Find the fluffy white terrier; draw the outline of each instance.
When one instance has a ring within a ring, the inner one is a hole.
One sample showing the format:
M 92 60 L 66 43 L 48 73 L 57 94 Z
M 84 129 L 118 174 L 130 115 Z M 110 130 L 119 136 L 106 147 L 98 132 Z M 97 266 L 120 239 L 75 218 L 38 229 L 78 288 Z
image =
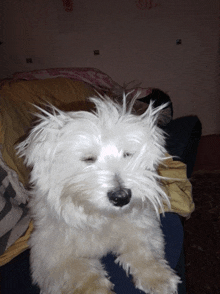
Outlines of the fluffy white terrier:
M 158 128 L 156 123 L 159 112 L 163 107 L 155 108 L 150 104 L 147 110 L 141 115 L 132 114 L 132 104 L 127 108 L 125 95 L 122 106 L 107 98 L 91 98 L 97 109 L 93 113 L 84 111 L 74 112 L 63 112 L 52 107 L 52 114 L 43 110 L 43 114 L 38 114 L 40 121 L 32 130 L 28 138 L 17 147 L 20 155 L 25 157 L 26 164 L 32 167 L 31 176 L 32 190 L 30 200 L 30 208 L 34 223 L 34 230 L 29 242 L 31 249 L 31 265 L 33 281 L 39 285 L 42 294 L 102 294 L 113 293 L 113 286 L 100 262 L 101 257 L 112 251 L 117 257 L 116 262 L 122 266 L 126 272 L 132 274 L 135 286 L 147 293 L 169 294 L 176 293 L 179 278 L 168 265 L 164 258 L 164 242 L 159 221 L 159 209 L 163 209 L 164 202 L 170 202 L 160 184 L 160 178 L 157 172 L 157 167 L 165 158 L 164 137 L 163 132 Z

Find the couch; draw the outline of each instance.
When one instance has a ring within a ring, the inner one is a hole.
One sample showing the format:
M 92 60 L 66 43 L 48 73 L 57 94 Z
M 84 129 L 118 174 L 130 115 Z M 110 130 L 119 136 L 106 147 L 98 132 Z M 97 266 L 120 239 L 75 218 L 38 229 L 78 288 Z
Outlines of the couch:
M 0 213 L 0 255 L 1 293 L 39 293 L 38 287 L 31 284 L 29 265 L 29 252 L 27 241 L 32 230 L 32 224 L 27 211 L 28 195 L 26 187 L 28 183 L 28 171 L 24 166 L 22 160 L 17 157 L 14 149 L 15 145 L 25 134 L 31 126 L 33 118 L 31 112 L 36 112 L 32 104 L 43 105 L 47 101 L 64 110 L 88 109 L 89 105 L 86 98 L 99 92 L 109 95 L 113 99 L 117 99 L 125 91 L 130 92 L 116 83 L 107 75 L 96 69 L 85 68 L 81 69 L 75 68 L 71 69 L 52 69 L 15 74 L 12 79 L 2 81 L 0 90 L 1 100 L 0 116 L 1 120 L 1 162 L 0 171 L 3 208 Z M 174 159 L 169 163 L 170 169 L 176 172 L 183 178 L 191 176 L 196 157 L 197 149 L 201 133 L 201 123 L 195 115 L 172 120 L 173 108 L 169 96 L 159 89 L 145 89 L 139 88 L 132 91 L 133 96 L 138 92 L 140 98 L 136 105 L 137 113 L 145 110 L 151 99 L 156 106 L 166 102 L 167 105 L 159 121 L 160 127 L 164 129 L 166 136 L 167 151 Z M 165 216 L 161 216 L 161 222 L 166 242 L 166 254 L 171 267 L 175 269 L 181 277 L 183 282 L 179 287 L 179 293 L 186 293 L 185 277 L 184 273 L 183 230 L 184 218 L 189 216 L 194 209 L 194 205 L 191 196 L 190 185 L 186 178 L 185 186 L 175 185 L 173 192 L 178 198 L 178 205 L 173 207 L 173 211 L 166 211 Z M 110 254 L 102 259 L 116 288 L 116 293 L 142 293 L 135 289 L 130 281 L 130 277 L 126 277 L 122 269 L 114 265 L 114 257 Z

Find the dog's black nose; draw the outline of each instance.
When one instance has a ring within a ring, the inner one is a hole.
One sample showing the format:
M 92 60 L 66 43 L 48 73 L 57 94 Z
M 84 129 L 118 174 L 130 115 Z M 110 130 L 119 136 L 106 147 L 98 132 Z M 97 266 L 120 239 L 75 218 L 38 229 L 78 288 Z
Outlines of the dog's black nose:
M 114 206 L 119 206 L 121 207 L 129 203 L 131 198 L 131 190 L 126 188 L 121 188 L 118 190 L 114 190 L 107 193 L 109 200 Z

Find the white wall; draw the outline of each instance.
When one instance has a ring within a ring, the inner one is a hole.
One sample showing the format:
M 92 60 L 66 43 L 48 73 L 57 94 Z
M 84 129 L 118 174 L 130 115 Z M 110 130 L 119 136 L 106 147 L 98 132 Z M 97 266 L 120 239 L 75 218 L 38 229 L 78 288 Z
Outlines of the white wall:
M 167 92 L 170 96 L 174 105 L 174 116 L 178 117 L 186 115 L 197 114 L 202 122 L 203 126 L 203 135 L 220 133 L 219 65 L 219 0 L 208 1 L 204 0 L 163 0 L 151 1 L 159 5 L 149 10 L 138 8 L 137 4 L 146 1 L 130 0 L 87 0 L 73 1 L 74 5 L 72 12 L 65 12 L 62 0 L 1 0 L 3 14 L 0 32 L 0 39 L 3 43 L 0 47 L 0 78 L 9 76 L 16 71 L 24 71 L 42 68 L 59 67 L 95 67 L 107 73 L 116 81 L 121 84 L 135 80 L 142 83 L 143 87 L 157 87 Z M 93 56 L 93 50 L 100 49 L 100 56 Z M 26 57 L 31 57 L 34 64 L 26 64 Z M 176 45 L 176 39 L 182 39 L 182 45 Z

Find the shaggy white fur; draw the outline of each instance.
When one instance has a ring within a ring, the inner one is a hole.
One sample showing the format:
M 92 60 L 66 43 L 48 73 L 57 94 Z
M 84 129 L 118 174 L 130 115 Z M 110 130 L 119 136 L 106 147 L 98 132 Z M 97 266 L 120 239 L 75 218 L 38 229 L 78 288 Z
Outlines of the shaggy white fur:
M 51 113 L 41 109 L 42 114 L 37 114 L 40 123 L 34 127 L 27 139 L 18 146 L 18 153 L 25 158 L 25 163 L 32 168 L 30 181 L 32 188 L 29 205 L 35 228 L 29 243 L 31 248 L 31 264 L 33 281 L 39 285 L 42 294 L 64 294 L 71 293 L 98 294 L 113 293 L 113 286 L 108 279 L 107 275 L 100 262 L 100 258 L 110 252 L 117 254 L 116 262 L 122 265 L 125 270 L 133 275 L 135 286 L 147 293 L 169 294 L 177 292 L 177 285 L 180 281 L 164 259 L 164 243 L 159 221 L 159 209 L 163 209 L 164 202 L 169 203 L 169 199 L 161 187 L 157 167 L 165 159 L 164 134 L 156 125 L 159 112 L 164 106 L 155 109 L 151 103 L 146 112 L 139 116 L 132 114 L 132 105 L 126 105 L 126 95 L 122 106 L 114 102 L 107 97 L 91 98 L 97 110 L 93 113 L 83 111 L 77 112 L 63 112 L 51 106 Z

